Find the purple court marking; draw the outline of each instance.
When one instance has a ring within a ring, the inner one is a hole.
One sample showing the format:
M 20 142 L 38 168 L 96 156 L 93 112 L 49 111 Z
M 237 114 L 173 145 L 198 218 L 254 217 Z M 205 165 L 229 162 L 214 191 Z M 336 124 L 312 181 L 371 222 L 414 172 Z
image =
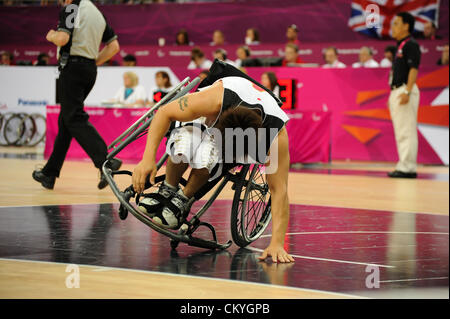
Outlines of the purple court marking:
M 32 207 L 0 207 L 0 258 L 58 262 L 154 271 L 252 282 L 343 293 L 362 294 L 370 292 L 366 285 L 368 267 L 378 265 L 380 285 L 378 292 L 390 292 L 397 288 L 419 289 L 427 287 L 448 289 L 449 255 L 449 216 L 302 205 L 291 205 L 289 226 L 285 246 L 289 253 L 297 257 L 294 264 L 276 264 L 259 262 L 257 258 L 270 241 L 270 229 L 259 239 L 246 248 L 240 249 L 235 245 L 224 251 L 208 251 L 180 243 L 176 251 L 171 251 L 169 239 L 153 231 L 130 215 L 126 221 L 119 220 L 117 213 L 118 204 L 95 204 L 89 205 L 36 206 Z M 218 199 L 204 216 L 204 221 L 215 225 L 219 241 L 224 242 L 231 238 L 229 222 L 232 201 Z M 194 204 L 194 209 L 199 209 L 204 202 L 200 201 Z

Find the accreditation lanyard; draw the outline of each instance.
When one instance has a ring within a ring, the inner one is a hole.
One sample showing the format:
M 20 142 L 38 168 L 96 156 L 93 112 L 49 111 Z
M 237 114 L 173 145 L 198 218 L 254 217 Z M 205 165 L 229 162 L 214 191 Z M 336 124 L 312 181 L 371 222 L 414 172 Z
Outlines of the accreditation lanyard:
M 402 50 L 406 43 L 410 38 L 411 37 L 408 37 L 402 41 L 399 46 L 396 53 L 396 59 L 397 57 L 401 58 L 403 55 L 403 54 Z

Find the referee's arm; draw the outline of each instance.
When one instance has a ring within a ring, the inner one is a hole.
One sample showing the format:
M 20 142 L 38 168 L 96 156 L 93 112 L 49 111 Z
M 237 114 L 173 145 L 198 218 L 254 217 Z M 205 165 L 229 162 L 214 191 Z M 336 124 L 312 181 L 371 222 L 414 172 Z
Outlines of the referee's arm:
M 106 44 L 104 48 L 100 51 L 98 56 L 96 60 L 96 65 L 101 65 L 110 59 L 117 53 L 119 52 L 120 48 L 119 43 L 117 39 L 117 36 L 114 31 L 109 25 L 110 24 L 106 24 L 102 39 L 102 42 Z

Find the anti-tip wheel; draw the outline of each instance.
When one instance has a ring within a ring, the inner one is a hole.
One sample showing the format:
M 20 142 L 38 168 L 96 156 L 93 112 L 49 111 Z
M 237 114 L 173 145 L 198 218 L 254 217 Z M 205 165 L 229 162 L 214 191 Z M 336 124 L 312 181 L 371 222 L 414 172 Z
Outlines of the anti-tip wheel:
M 119 216 L 121 220 L 125 220 L 127 218 L 128 214 L 128 210 L 121 204 L 119 208 Z
M 170 243 L 171 248 L 174 250 L 176 250 L 177 246 L 178 248 L 179 242 L 180 241 L 172 240 L 171 240 Z

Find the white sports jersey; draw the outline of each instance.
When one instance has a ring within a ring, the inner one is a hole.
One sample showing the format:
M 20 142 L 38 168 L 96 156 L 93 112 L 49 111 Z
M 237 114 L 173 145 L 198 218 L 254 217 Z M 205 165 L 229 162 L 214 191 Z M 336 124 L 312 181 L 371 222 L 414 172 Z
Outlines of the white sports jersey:
M 188 123 L 176 123 L 175 127 L 190 125 L 193 123 L 198 123 L 202 124 L 204 128 L 213 127 L 222 113 L 230 108 L 239 107 L 246 107 L 252 109 L 256 109 L 260 110 L 262 116 L 264 129 L 259 139 L 257 148 L 263 150 L 266 155 L 272 143 L 289 119 L 286 113 L 280 107 L 275 99 L 265 90 L 243 77 L 231 76 L 218 79 L 223 82 L 224 92 L 221 110 L 216 120 L 212 123 L 205 123 L 205 118 L 200 118 Z M 263 163 L 265 159 L 258 158 L 258 162 Z M 200 89 L 201 90 L 208 88 L 208 86 Z

